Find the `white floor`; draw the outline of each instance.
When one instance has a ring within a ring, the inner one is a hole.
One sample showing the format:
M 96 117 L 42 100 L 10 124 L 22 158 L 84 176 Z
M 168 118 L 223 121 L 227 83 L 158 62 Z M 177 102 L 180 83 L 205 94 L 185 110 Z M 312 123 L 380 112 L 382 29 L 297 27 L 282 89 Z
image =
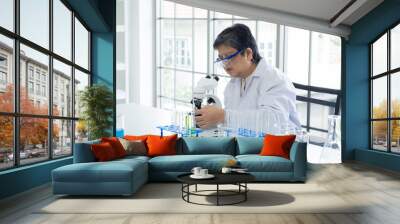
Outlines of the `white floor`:
M 312 144 L 308 144 L 307 149 L 307 160 L 309 163 L 322 164 L 326 164 L 341 163 L 341 151 L 339 150 L 333 150 L 321 147 L 321 146 L 314 145 Z

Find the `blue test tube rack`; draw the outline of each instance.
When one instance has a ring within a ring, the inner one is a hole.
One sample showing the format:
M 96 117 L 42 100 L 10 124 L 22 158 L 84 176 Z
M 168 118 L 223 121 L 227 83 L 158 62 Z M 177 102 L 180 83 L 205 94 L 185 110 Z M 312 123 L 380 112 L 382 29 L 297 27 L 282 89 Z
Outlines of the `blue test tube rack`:
M 157 126 L 158 129 L 160 129 L 160 136 L 163 136 L 164 132 L 165 131 L 166 131 L 178 134 L 178 136 L 183 137 L 187 137 L 192 136 L 199 137 L 199 133 L 200 133 L 203 131 L 199 128 L 185 128 L 175 125 L 165 125 L 163 126 Z

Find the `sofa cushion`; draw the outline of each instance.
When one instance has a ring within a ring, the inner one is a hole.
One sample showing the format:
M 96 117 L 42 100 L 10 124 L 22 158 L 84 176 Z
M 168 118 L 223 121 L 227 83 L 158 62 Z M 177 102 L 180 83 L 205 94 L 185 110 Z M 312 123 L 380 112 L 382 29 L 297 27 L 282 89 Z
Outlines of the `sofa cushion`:
M 193 155 L 206 154 L 219 154 L 234 155 L 235 151 L 235 143 L 234 138 L 226 137 L 218 137 L 220 138 L 212 137 L 182 137 L 182 150 L 181 154 Z
M 124 160 L 119 160 L 104 162 L 80 163 L 72 164 L 57 168 L 58 169 L 53 170 L 53 181 L 64 182 L 127 182 L 132 181 L 133 173 L 147 171 L 147 169 L 143 168 L 147 166 L 146 162 L 138 159 L 131 159 L 130 161 Z M 147 176 L 147 172 L 142 174 Z
M 117 158 L 121 158 L 126 156 L 127 153 L 126 152 L 123 146 L 117 137 L 104 137 L 100 139 L 102 140 L 100 141 L 104 142 L 108 142 L 112 147 L 114 151 Z
M 260 155 L 265 156 L 278 156 L 290 159 L 290 150 L 293 143 L 295 141 L 296 135 L 286 135 L 278 136 L 267 134 L 264 139 L 264 142 L 263 147 L 260 153 Z
M 120 141 L 126 152 L 126 155 L 139 155 L 143 156 L 147 155 L 147 151 L 146 144 L 144 141 L 138 140 L 128 140 L 121 138 L 119 138 Z
M 155 156 L 171 155 L 175 155 L 176 154 L 177 134 L 173 134 L 175 135 L 167 136 L 160 136 L 152 135 L 148 136 L 148 137 L 146 141 L 148 149 L 148 156 L 154 157 Z
M 118 157 L 115 152 L 115 151 L 110 143 L 106 142 L 104 142 L 97 144 L 93 144 L 91 145 L 91 149 L 96 159 L 96 161 L 100 161 L 100 162 L 113 160 L 118 158 Z
M 168 172 L 172 171 L 177 172 L 191 172 L 192 167 L 202 167 L 208 169 L 213 172 L 219 171 L 227 162 L 227 161 L 231 159 L 236 159 L 230 155 L 217 155 L 213 154 L 211 155 L 183 155 L 167 156 L 163 156 L 155 157 L 149 160 L 149 170 L 154 172 L 155 171 L 159 171 Z
M 293 170 L 293 165 L 292 161 L 289 160 L 282 157 L 274 156 L 270 156 L 250 155 L 239 155 L 235 157 L 238 161 L 241 168 L 247 168 L 249 172 L 292 172 Z
M 236 138 L 237 142 L 237 146 L 236 155 L 253 154 L 258 154 L 260 153 L 263 146 L 264 137 L 238 137 Z

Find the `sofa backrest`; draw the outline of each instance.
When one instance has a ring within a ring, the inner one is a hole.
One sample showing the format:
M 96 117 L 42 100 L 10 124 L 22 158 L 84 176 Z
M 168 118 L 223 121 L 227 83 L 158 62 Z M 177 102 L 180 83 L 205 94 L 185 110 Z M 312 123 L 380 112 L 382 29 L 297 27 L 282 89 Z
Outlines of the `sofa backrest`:
M 220 154 L 235 155 L 235 139 L 231 137 L 217 137 L 219 138 L 213 137 L 185 137 L 181 138 L 181 142 L 177 144 L 177 154 L 187 154 L 191 155 L 200 154 Z
M 254 137 L 256 138 L 250 137 L 236 137 L 236 143 L 237 141 L 236 148 L 236 155 L 251 154 L 258 154 L 260 153 L 263 146 L 264 137 Z
M 73 159 L 73 163 L 77 163 L 94 162 L 96 161 L 94 155 L 91 150 L 91 145 L 100 143 L 100 140 L 94 140 L 92 141 L 83 142 L 79 143 L 75 143 L 74 148 Z

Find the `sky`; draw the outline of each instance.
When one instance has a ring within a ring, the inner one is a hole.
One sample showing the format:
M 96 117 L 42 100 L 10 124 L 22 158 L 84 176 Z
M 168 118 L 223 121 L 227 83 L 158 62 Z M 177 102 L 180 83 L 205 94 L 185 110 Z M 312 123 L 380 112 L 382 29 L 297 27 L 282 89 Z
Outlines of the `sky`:
M 20 29 L 22 36 L 48 49 L 49 41 L 49 14 L 47 13 L 49 9 L 48 0 L 20 0 L 21 2 L 20 12 L 21 16 Z M 54 2 L 53 6 L 54 22 L 54 51 L 64 57 L 71 60 L 71 12 L 58 0 L 53 0 Z M 76 22 L 76 63 L 87 69 L 88 67 L 88 50 L 88 37 L 87 32 L 83 26 L 78 22 Z M 0 25 L 12 31 L 13 29 L 13 0 L 0 0 Z M 25 46 L 26 47 L 21 46 L 21 50 L 23 49 L 27 55 L 45 64 L 48 64 L 47 56 Z M 0 40 L 4 39 L 4 37 L 0 36 Z

